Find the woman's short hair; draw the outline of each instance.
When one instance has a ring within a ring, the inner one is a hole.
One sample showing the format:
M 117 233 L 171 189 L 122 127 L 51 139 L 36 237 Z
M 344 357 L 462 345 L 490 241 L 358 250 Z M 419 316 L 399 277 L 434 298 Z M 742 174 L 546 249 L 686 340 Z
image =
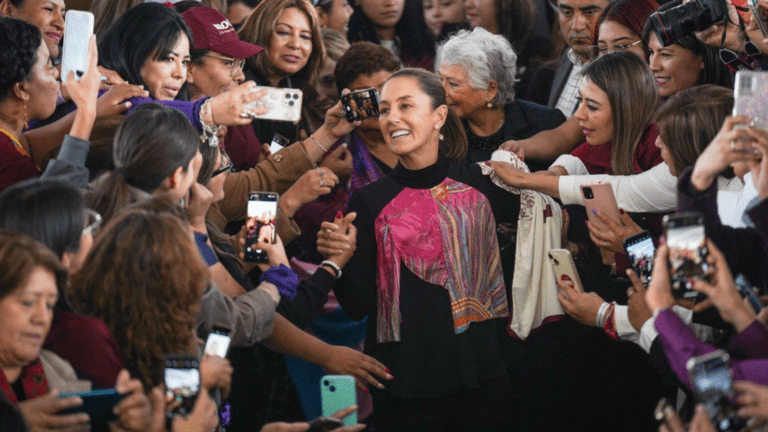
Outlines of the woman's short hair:
M 0 101 L 5 100 L 13 86 L 27 78 L 37 61 L 37 52 L 42 40 L 42 36 L 38 28 L 24 21 L 6 17 L 0 17 Z
M 465 130 L 458 116 L 449 108 L 448 113 L 445 123 L 440 130 L 440 134 L 445 138 L 440 142 L 440 150 L 447 158 L 455 161 L 459 161 L 465 158 L 468 146 Z M 431 72 L 420 68 L 405 68 L 394 73 L 386 82 L 399 78 L 408 78 L 416 81 L 421 91 L 425 93 L 429 98 L 431 102 L 431 108 L 434 110 L 443 105 L 447 105 L 445 91 L 438 76 Z
M 112 218 L 121 210 L 138 199 L 137 190 L 152 194 L 179 167 L 186 169 L 198 150 L 199 136 L 185 115 L 175 109 L 160 104 L 150 103 L 141 105 L 133 112 L 124 118 L 115 135 L 112 154 L 115 171 L 106 173 L 97 180 L 88 197 L 90 207 L 99 212 L 106 222 Z
M 731 114 L 734 104 L 733 91 L 720 86 L 712 85 L 700 85 L 681 91 L 670 97 L 659 109 L 655 115 L 654 123 L 658 125 L 660 138 L 666 145 L 673 160 L 675 171 L 680 173 L 688 167 L 694 165 L 698 157 L 718 133 L 727 116 Z
M 464 30 L 460 31 L 443 43 L 439 49 L 439 64 L 447 66 L 460 65 L 466 69 L 471 87 L 480 90 L 486 90 L 490 81 L 495 81 L 498 87 L 497 94 L 491 102 L 494 106 L 502 106 L 513 101 L 515 97 L 515 86 L 517 70 L 516 64 L 517 56 L 509 41 L 501 35 L 495 35 L 482 28 L 478 27 L 470 31 Z
M 35 178 L 13 185 L 0 194 L 0 228 L 20 232 L 44 244 L 60 258 L 67 252 L 74 252 L 79 249 L 80 241 L 85 224 L 85 200 L 79 190 L 65 183 Z
M 246 19 L 238 32 L 238 37 L 242 40 L 263 47 L 268 51 L 277 19 L 282 12 L 289 8 L 296 8 L 305 14 L 310 24 L 312 45 L 312 51 L 305 67 L 294 75 L 292 82 L 293 88 L 302 88 L 306 85 L 314 85 L 325 55 L 318 15 L 313 5 L 306 0 L 273 0 L 261 2 Z M 255 73 L 258 79 L 263 85 L 274 68 L 269 62 L 267 55 L 262 53 L 246 60 L 246 68 Z
M 644 25 L 652 13 L 653 13 L 659 8 L 659 4 L 654 0 L 619 0 L 609 4 L 602 12 L 595 25 L 593 44 L 597 45 L 597 41 L 599 37 L 599 28 L 602 23 L 606 21 L 616 22 L 632 31 L 639 39 L 642 34 Z
M 35 268 L 41 267 L 54 275 L 59 293 L 63 292 L 66 283 L 67 275 L 66 271 L 54 253 L 39 242 L 19 232 L 4 229 L 0 229 L 0 301 L 26 284 Z
M 173 9 L 157 3 L 143 3 L 127 11 L 117 19 L 106 31 L 99 41 L 98 48 L 100 65 L 116 72 L 130 84 L 147 86 L 141 77 L 140 70 L 147 60 L 158 60 L 171 52 L 179 39 L 180 35 L 187 36 L 191 50 L 194 46 L 194 39 L 183 18 Z
M 338 61 L 334 71 L 337 88 L 340 92 L 352 84 L 360 76 L 373 74 L 380 71 L 396 72 L 401 66 L 400 60 L 388 49 L 380 45 L 369 42 L 354 42 Z
M 613 120 L 613 134 L 612 167 L 615 175 L 627 175 L 634 174 L 634 162 L 636 150 L 646 126 L 650 123 L 658 103 L 658 88 L 653 74 L 646 63 L 634 54 L 627 52 L 614 52 L 603 55 L 587 65 L 582 71 L 583 76 L 607 94 Z
M 200 306 L 200 299 L 209 279 L 207 268 L 191 238 L 188 225 L 174 216 L 140 209 L 129 208 L 105 226 L 96 240 L 93 250 L 84 263 L 81 270 L 74 276 L 69 291 L 71 301 L 77 312 L 96 316 L 104 320 L 115 337 L 131 375 L 140 379 L 147 391 L 162 382 L 163 359 L 165 355 L 176 353 L 196 354 L 196 340 L 193 329 Z
M 678 39 L 673 44 L 692 52 L 693 54 L 702 58 L 704 64 L 703 68 L 699 70 L 699 74 L 696 85 L 711 84 L 717 85 L 732 89 L 734 84 L 734 75 L 720 59 L 719 54 L 719 48 L 704 43 L 699 40 L 693 32 Z M 644 49 L 649 52 L 648 44 L 653 28 L 651 21 L 649 19 L 645 24 L 641 36 Z M 659 7 L 658 11 L 660 12 L 668 10 L 682 4 L 682 0 L 673 0 Z

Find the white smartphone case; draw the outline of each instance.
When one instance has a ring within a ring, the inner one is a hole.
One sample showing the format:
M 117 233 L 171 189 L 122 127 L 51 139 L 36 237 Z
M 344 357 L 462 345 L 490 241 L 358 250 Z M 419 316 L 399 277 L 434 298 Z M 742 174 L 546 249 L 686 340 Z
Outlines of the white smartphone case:
M 94 30 L 94 17 L 93 13 L 76 10 L 67 11 L 65 22 L 66 31 L 64 36 L 62 60 L 61 77 L 62 81 L 66 81 L 70 71 L 75 71 L 75 79 L 79 80 L 81 75 L 85 73 L 88 67 L 89 53 L 89 42 Z

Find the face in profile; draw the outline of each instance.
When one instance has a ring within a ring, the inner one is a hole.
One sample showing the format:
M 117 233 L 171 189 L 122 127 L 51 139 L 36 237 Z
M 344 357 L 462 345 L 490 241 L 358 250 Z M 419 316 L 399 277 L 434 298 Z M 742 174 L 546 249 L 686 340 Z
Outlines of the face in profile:
M 612 141 L 614 128 L 610 104 L 606 93 L 596 85 L 589 80 L 585 78 L 580 89 L 580 94 L 581 100 L 574 116 L 578 119 L 581 127 L 588 143 L 595 146 L 607 144 Z
M 308 62 L 313 49 L 312 34 L 309 18 L 305 13 L 296 8 L 291 7 L 283 10 L 276 20 L 273 32 L 265 53 L 260 54 L 267 56 L 272 66 L 283 76 L 289 76 L 298 72 L 306 66 Z
M 492 100 L 495 96 L 495 92 L 476 89 L 471 86 L 468 73 L 465 67 L 461 65 L 450 65 L 452 66 L 441 65 L 439 73 L 446 95 L 446 101 L 449 107 L 461 118 L 469 118 L 474 116 L 481 112 L 486 106 L 488 101 Z
M 27 78 L 23 82 L 23 87 L 29 96 L 26 107 L 28 120 L 37 119 L 44 119 L 49 117 L 54 113 L 60 85 L 58 81 L 59 75 L 58 69 L 52 63 L 51 58 L 46 44 L 44 40 L 37 49 L 36 56 L 36 62 Z
M 145 84 L 151 96 L 157 100 L 166 101 L 175 99 L 187 78 L 187 71 L 190 61 L 190 42 L 185 34 L 179 32 L 179 36 L 174 45 L 170 50 L 163 52 L 157 53 L 146 60 L 140 71 L 140 75 Z

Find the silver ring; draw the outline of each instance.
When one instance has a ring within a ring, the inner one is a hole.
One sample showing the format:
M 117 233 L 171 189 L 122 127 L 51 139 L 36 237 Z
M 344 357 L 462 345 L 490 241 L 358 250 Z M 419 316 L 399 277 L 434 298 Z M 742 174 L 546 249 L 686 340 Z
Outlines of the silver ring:
M 324 177 L 325 173 L 324 175 L 324 172 L 318 169 L 319 174 L 321 178 Z
M 603 245 L 604 248 L 607 247 L 607 242 L 605 241 L 604 240 Z
M 322 178 L 318 181 L 320 182 L 320 187 L 324 187 L 324 184 Z
M 730 147 L 732 150 L 736 150 L 735 144 L 735 140 L 731 140 L 730 143 Z
M 108 79 L 106 75 L 101 75 L 100 80 L 103 83 L 107 83 Z
M 635 290 L 634 289 L 630 289 L 627 293 L 627 298 L 630 298 L 635 292 Z

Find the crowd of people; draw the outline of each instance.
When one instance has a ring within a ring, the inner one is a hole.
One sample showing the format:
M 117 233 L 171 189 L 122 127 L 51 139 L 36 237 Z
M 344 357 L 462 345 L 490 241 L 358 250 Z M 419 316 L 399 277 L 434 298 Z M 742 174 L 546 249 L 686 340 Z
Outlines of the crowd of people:
M 759 75 L 737 81 L 737 72 L 768 70 L 768 40 L 759 23 L 768 19 L 768 1 L 700 0 L 464 0 L 0 0 L 0 388 L 0 429 L 12 431 L 328 431 L 346 432 L 647 431 L 681 432 L 768 430 L 768 140 L 766 104 L 746 116 L 733 110 L 746 91 L 760 103 L 768 97 Z M 61 74 L 67 12 L 90 11 L 94 19 L 83 71 Z M 321 388 L 329 375 L 351 377 L 356 384 L 355 403 L 329 413 Z M 625 247 L 640 238 L 654 253 L 635 258 Z M 271 206 L 250 210 L 255 195 L 274 197 Z M 572 257 L 570 272 L 561 278 L 557 257 Z M 695 279 L 679 276 L 690 265 L 700 270 Z M 610 186 L 611 200 L 597 193 L 597 184 Z M 693 247 L 680 252 L 678 231 Z M 615 215 L 594 204 L 617 203 Z M 299 113 L 298 122 L 279 118 L 288 111 Z M 105 410 L 93 403 L 113 398 Z M 225 334 L 230 348 L 219 352 Z

